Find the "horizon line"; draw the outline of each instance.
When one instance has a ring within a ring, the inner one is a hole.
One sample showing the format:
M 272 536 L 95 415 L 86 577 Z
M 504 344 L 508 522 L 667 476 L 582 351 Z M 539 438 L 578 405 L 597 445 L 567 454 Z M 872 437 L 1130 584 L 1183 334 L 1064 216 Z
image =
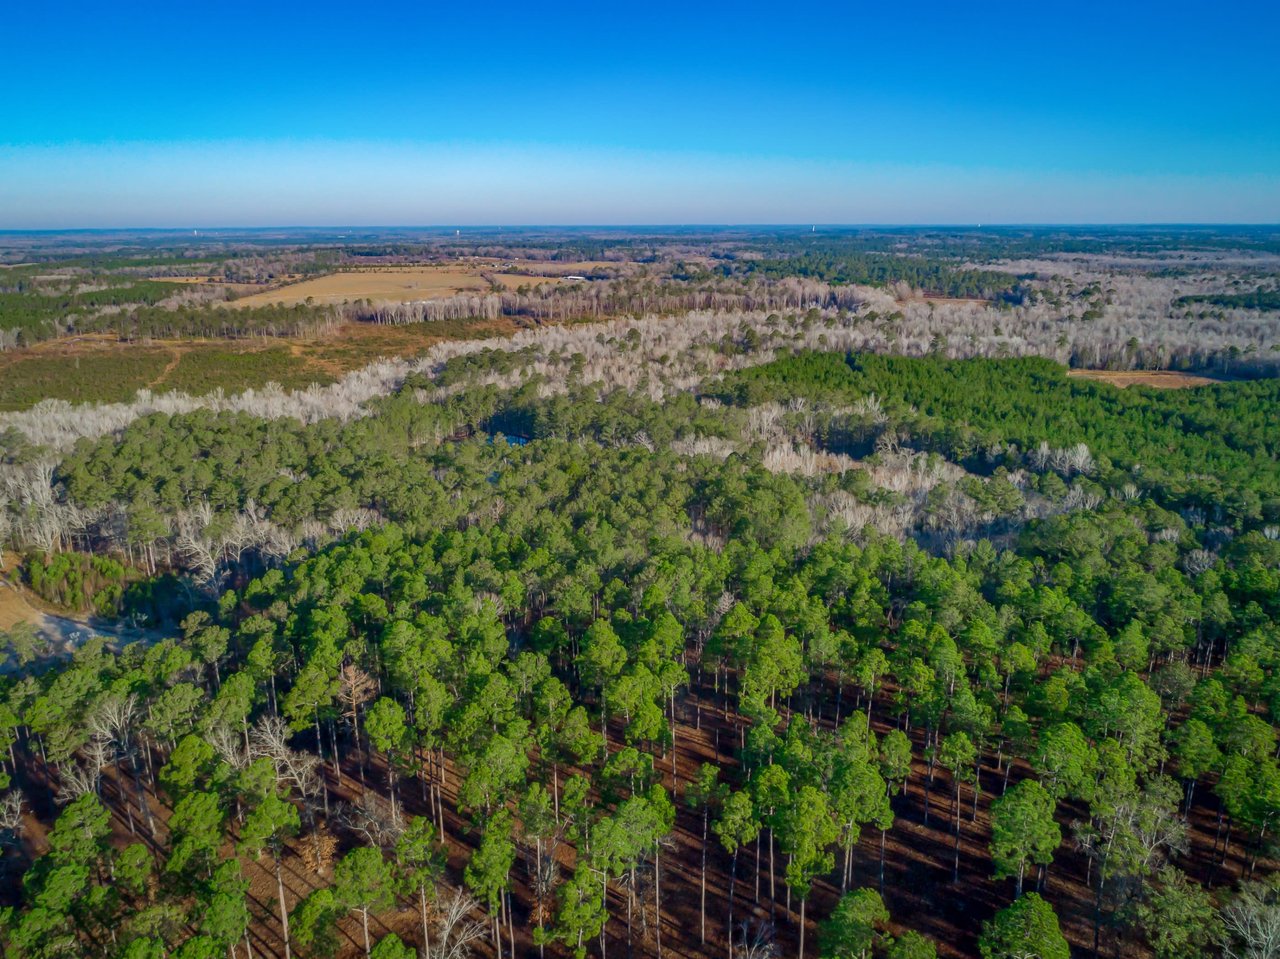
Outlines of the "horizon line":
M 155 226 L 134 225 L 51 227 L 0 227 L 0 235 L 91 233 L 149 233 L 301 231 L 404 230 L 434 231 L 523 230 L 636 230 L 821 229 L 825 230 L 922 229 L 1165 229 L 1175 228 L 1218 229 L 1224 228 L 1280 229 L 1280 221 L 1219 221 L 1154 220 L 1150 221 L 1031 221 L 845 222 L 817 223 L 802 221 L 780 222 L 550 223 L 465 223 L 409 224 L 339 224 L 202 225 L 196 224 Z

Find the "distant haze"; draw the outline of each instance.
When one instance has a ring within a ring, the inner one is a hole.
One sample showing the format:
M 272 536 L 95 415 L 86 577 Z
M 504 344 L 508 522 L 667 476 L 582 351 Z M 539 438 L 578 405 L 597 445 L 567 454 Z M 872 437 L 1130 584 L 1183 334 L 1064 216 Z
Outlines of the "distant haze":
M 9 13 L 0 84 L 7 92 L 0 130 L 0 229 L 309 224 L 940 223 L 1280 222 L 1280 110 L 1272 64 L 1280 16 L 1270 4 L 1226 4 L 1213 10 L 1175 3 L 1053 6 L 1017 4 L 876 6 L 807 4 L 717 11 L 710 5 L 587 6 L 420 5 L 278 10 L 231 3 L 217 9 L 141 3 L 128 10 L 22 5 Z

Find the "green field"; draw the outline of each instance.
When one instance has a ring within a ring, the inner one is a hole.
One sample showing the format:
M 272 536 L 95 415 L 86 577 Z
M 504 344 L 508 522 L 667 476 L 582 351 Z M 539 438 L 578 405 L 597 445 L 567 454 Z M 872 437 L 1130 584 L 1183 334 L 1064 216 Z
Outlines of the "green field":
M 130 399 L 135 392 L 159 378 L 171 357 L 164 349 L 139 347 L 131 350 L 102 353 L 87 353 L 79 356 L 25 355 L 6 360 L 0 367 L 0 411 L 26 409 L 47 398 L 66 400 L 70 402 L 117 402 Z
M 287 389 L 301 389 L 313 383 L 330 383 L 333 377 L 309 364 L 304 358 L 292 354 L 288 348 L 283 346 L 249 350 L 232 346 L 213 345 L 187 351 L 162 385 L 162 390 L 202 394 L 218 389 L 231 392 L 260 387 L 272 381 Z
M 27 409 L 44 399 L 59 399 L 74 403 L 127 401 L 144 387 L 159 392 L 180 391 L 199 396 L 217 389 L 234 392 L 275 382 L 287 389 L 301 389 L 314 382 L 329 383 L 334 377 L 283 346 L 247 349 L 239 344 L 199 344 L 177 352 L 165 347 L 135 346 L 125 349 L 84 353 L 77 355 L 20 355 L 0 361 L 0 412 Z

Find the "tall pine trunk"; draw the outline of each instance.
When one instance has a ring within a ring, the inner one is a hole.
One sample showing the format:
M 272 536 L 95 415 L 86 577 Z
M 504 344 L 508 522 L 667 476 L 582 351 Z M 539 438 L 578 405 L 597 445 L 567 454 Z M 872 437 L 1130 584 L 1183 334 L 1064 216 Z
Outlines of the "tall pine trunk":
M 285 948 L 285 959 L 291 959 L 291 954 L 287 907 L 286 904 L 285 891 L 282 876 L 281 859 L 274 856 L 281 924 Z
M 709 805 L 704 804 L 704 815 L 702 843 L 700 905 L 700 942 L 705 945 L 705 915 L 706 893 L 706 868 L 708 833 Z
M 735 844 L 731 867 L 731 878 L 729 894 L 728 925 L 728 951 L 729 959 L 733 959 L 733 931 L 734 897 L 736 882 L 736 864 L 738 856 L 738 848 Z

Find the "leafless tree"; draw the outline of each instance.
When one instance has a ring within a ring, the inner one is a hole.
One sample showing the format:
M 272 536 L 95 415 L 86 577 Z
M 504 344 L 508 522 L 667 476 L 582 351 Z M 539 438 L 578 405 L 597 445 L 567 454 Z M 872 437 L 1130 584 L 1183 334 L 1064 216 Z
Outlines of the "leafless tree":
M 488 924 L 472 917 L 480 909 L 476 901 L 460 890 L 455 889 L 443 897 L 438 908 L 439 921 L 437 934 L 432 940 L 429 959 L 469 959 L 473 952 L 473 944 L 488 936 Z
M 1224 955 L 1232 959 L 1277 959 L 1280 955 L 1280 907 L 1274 885 L 1260 882 L 1247 882 L 1242 884 L 1239 893 L 1221 912 L 1221 917 L 1230 938 L 1224 943 Z
M 364 758 L 361 747 L 359 716 L 361 707 L 375 697 L 377 690 L 377 683 L 368 673 L 353 663 L 346 663 L 340 668 L 339 679 L 338 701 L 341 707 L 343 716 L 350 724 L 356 740 L 357 753 L 361 755 L 360 768 L 363 777 Z
M 318 768 L 321 764 L 319 757 L 309 752 L 292 749 L 288 744 L 291 734 L 284 722 L 278 716 L 264 716 L 252 727 L 250 733 L 250 754 L 251 758 L 266 757 L 273 763 L 278 781 L 297 791 L 303 797 L 318 795 L 323 787 Z
M 87 756 L 83 763 L 67 763 L 59 771 L 59 785 L 55 796 L 57 803 L 65 805 L 87 793 L 98 793 L 100 784 L 102 769 L 107 757 L 107 747 L 101 740 L 93 739 L 81 751 Z
M 355 801 L 350 803 L 345 802 L 335 805 L 335 817 L 343 826 L 362 837 L 368 845 L 384 848 L 392 846 L 402 830 L 392 812 L 391 804 L 375 792 L 367 790 L 361 790 Z

